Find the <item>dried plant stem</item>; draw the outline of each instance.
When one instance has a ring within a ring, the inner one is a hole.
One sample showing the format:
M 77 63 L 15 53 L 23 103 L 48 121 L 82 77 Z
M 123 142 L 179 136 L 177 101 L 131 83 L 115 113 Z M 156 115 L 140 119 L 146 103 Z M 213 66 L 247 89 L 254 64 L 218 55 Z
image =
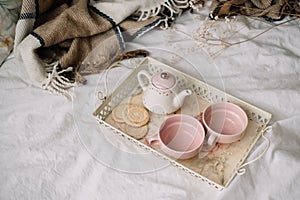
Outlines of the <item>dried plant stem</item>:
M 175 28 L 173 28 L 174 31 L 179 33 L 190 39 L 195 41 L 203 45 L 204 44 L 209 46 L 210 47 L 221 47 L 215 52 L 213 52 L 209 53 L 211 57 L 215 58 L 216 57 L 221 54 L 224 50 L 234 45 L 242 44 L 243 43 L 253 40 L 258 37 L 271 30 L 277 27 L 295 20 L 298 19 L 296 16 L 296 18 L 292 18 L 286 21 L 277 24 L 271 23 L 273 24 L 268 23 L 266 24 L 271 25 L 271 26 L 260 33 L 254 36 L 244 40 L 236 42 L 229 42 L 224 40 L 226 39 L 210 37 L 204 37 L 207 36 L 207 33 L 205 32 L 204 33 L 199 35 L 200 37 L 195 38 L 195 36 L 189 34 L 181 30 L 179 30 Z M 232 37 L 242 29 L 245 27 L 243 25 L 243 27 L 238 30 L 237 30 L 230 34 L 230 37 Z M 258 19 L 253 19 L 256 20 Z
M 274 24 L 274 25 L 270 27 L 258 34 L 252 37 L 245 40 L 233 43 L 229 43 L 220 39 L 220 41 L 231 46 L 239 44 L 250 41 L 269 31 L 274 28 L 284 24 L 292 21 L 298 19 L 296 18 L 292 18 L 292 19 L 282 22 L 278 24 Z
M 220 42 L 225 44 L 223 48 L 222 48 L 216 52 L 212 54 L 211 55 L 212 58 L 216 58 L 219 55 L 226 49 L 234 45 L 242 44 L 243 43 L 253 40 L 258 37 L 267 32 L 273 29 L 274 28 L 284 24 L 292 21 L 298 19 L 296 18 L 292 18 L 292 19 L 282 22 L 278 24 L 271 24 L 273 25 L 260 33 L 252 37 L 245 40 L 233 43 L 230 43 L 225 41 L 221 39 L 219 39 Z

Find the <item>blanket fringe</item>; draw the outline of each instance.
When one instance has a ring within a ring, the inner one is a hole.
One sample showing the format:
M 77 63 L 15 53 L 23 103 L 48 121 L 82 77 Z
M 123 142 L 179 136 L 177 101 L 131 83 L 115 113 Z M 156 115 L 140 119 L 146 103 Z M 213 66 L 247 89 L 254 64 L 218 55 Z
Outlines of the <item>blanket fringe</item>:
M 133 15 L 136 20 L 137 18 L 137 21 L 142 21 L 146 20 L 151 17 L 156 16 L 160 13 L 165 16 L 169 18 L 174 18 L 176 15 L 181 13 L 182 11 L 182 9 L 190 7 L 189 0 L 162 0 L 159 4 L 153 7 L 146 9 L 142 9 L 138 11 Z
M 68 89 L 77 85 L 77 83 L 76 82 L 72 82 L 67 78 L 61 75 L 61 74 L 65 72 L 69 72 L 73 70 L 73 67 L 69 67 L 66 69 L 62 70 L 58 72 L 57 69 L 57 68 L 59 64 L 60 63 L 56 62 L 47 66 L 46 65 L 47 79 L 43 82 L 42 87 L 42 88 L 51 92 L 52 93 L 64 96 L 69 99 L 72 99 L 72 95 L 70 91 Z M 50 72 L 51 68 L 53 70 Z

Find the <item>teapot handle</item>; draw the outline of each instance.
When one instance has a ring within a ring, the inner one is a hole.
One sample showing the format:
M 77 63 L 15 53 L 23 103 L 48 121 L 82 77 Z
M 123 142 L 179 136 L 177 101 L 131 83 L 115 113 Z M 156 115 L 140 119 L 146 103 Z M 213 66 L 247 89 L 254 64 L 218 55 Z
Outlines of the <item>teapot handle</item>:
M 141 70 L 138 74 L 137 76 L 138 80 L 139 83 L 143 90 L 144 91 L 146 90 L 148 85 L 151 81 L 151 76 L 147 71 L 143 70 Z M 148 80 L 148 84 L 143 80 L 145 79 L 142 79 L 142 76 L 145 76 Z

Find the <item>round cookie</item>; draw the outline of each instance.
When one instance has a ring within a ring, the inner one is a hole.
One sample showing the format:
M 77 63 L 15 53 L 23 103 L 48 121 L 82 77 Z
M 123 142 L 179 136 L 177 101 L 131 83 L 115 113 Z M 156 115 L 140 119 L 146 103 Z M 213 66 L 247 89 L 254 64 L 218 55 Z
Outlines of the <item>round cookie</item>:
M 116 127 L 114 126 L 116 126 L 116 122 L 113 118 L 111 113 L 110 115 L 109 115 L 105 118 L 105 122 L 106 122 L 112 126 Z
M 127 124 L 123 123 L 116 122 L 117 124 L 116 128 L 117 128 L 123 132 L 126 132 L 125 126 L 126 128 Z
M 130 102 L 132 104 L 139 105 L 143 106 L 143 102 L 142 98 L 143 94 L 138 94 L 140 95 L 133 96 L 131 97 Z
M 112 114 L 113 120 L 115 120 L 117 122 L 122 122 L 120 123 L 124 122 L 124 120 L 123 115 L 128 105 L 126 104 L 121 104 L 119 105 L 112 110 Z
M 125 131 L 125 125 L 126 125 L 125 123 L 117 122 L 114 120 L 112 114 L 110 114 L 105 120 L 107 123 L 116 128 L 122 131 Z
M 125 126 L 125 132 L 132 137 L 138 140 L 139 140 L 145 137 L 148 131 L 148 126 L 147 124 L 141 127 L 134 127 L 127 124 Z
M 123 115 L 123 119 L 125 122 L 127 124 L 134 127 L 140 127 L 148 123 L 149 119 L 149 114 L 147 110 L 142 106 L 136 105 L 128 105 L 124 111 Z

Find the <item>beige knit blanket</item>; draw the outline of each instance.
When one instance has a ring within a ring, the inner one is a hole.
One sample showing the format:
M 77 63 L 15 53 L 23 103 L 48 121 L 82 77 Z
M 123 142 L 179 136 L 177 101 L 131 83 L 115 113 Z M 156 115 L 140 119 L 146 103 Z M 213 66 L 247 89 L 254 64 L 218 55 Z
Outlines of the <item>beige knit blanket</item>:
M 37 86 L 55 93 L 71 97 L 68 89 L 76 85 L 84 83 L 84 79 L 80 74 L 96 73 L 110 65 L 119 56 L 124 52 L 126 41 L 131 40 L 143 34 L 162 23 L 166 26 L 177 16 L 184 10 L 204 4 L 205 0 L 86 0 L 23 0 L 22 7 L 16 29 L 14 52 L 22 60 L 31 80 L 33 85 Z M 296 13 L 299 17 L 299 9 L 298 0 L 213 0 L 210 10 L 210 18 L 215 19 L 238 14 L 250 16 L 263 16 L 273 20 L 277 20 L 288 14 Z
M 80 74 L 85 73 L 95 73 L 111 64 L 117 56 L 123 53 L 126 41 L 137 37 L 163 22 L 167 19 L 157 15 L 162 12 L 162 8 L 168 8 L 170 12 L 168 18 L 180 12 L 180 9 L 188 7 L 189 5 L 187 0 L 165 0 L 159 1 L 155 0 L 151 1 L 147 0 L 114 0 L 108 1 L 70 0 L 24 0 L 16 29 L 15 44 L 14 50 L 17 56 L 22 60 L 31 80 L 34 85 L 58 94 L 69 96 L 68 89 L 85 81 Z M 93 59 L 91 65 L 87 66 L 85 62 L 88 57 Z M 90 56 L 91 52 L 95 53 L 97 47 L 96 55 Z

